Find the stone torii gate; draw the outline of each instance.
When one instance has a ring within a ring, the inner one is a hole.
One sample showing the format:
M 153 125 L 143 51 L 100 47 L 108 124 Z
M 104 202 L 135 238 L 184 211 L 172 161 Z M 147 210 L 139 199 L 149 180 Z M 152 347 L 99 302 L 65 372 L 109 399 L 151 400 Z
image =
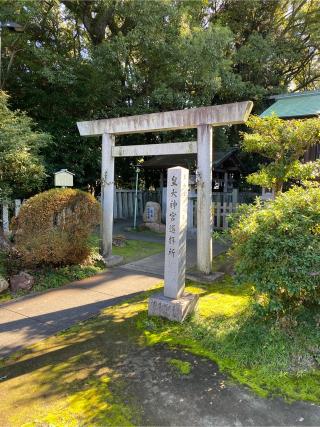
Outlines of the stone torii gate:
M 197 269 L 205 274 L 211 273 L 212 257 L 212 127 L 244 123 L 248 118 L 254 104 L 250 101 L 242 102 L 197 108 L 116 118 L 78 122 L 77 125 L 81 136 L 97 136 L 102 135 L 102 187 L 101 191 L 102 199 L 102 249 L 103 255 L 108 261 L 112 256 L 113 209 L 114 191 L 114 161 L 116 157 L 165 155 L 178 154 L 197 153 L 197 173 L 198 177 L 197 188 Z M 115 146 L 115 139 L 116 135 L 185 129 L 197 128 L 197 141 L 129 146 Z

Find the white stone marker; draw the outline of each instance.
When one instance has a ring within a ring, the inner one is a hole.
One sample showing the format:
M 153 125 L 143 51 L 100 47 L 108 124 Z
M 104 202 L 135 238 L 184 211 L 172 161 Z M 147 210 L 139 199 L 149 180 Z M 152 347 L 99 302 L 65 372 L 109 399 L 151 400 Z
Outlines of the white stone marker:
M 15 216 L 17 217 L 21 208 L 21 199 L 15 199 L 15 206 L 14 210 L 15 212 Z
M 171 320 L 179 321 L 183 321 L 189 312 L 194 310 L 198 300 L 198 296 L 184 293 L 185 283 L 186 257 L 187 212 L 188 202 L 188 188 L 189 170 L 181 167 L 168 168 L 167 185 L 167 203 L 166 226 L 165 260 L 164 275 L 164 293 L 152 296 L 149 300 L 149 315 L 155 315 L 165 317 Z
M 175 299 L 179 298 L 182 294 L 184 290 L 185 282 L 186 254 L 187 213 L 188 199 L 188 184 L 189 170 L 181 167 L 168 168 L 167 185 L 167 202 L 166 225 L 165 259 L 164 280 L 164 296 Z

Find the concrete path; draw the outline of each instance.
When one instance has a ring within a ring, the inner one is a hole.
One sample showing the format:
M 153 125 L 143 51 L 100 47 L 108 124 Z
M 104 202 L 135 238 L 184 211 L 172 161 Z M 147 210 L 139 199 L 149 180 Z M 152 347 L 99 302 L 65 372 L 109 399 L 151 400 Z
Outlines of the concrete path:
M 164 243 L 165 241 L 165 235 L 153 232 L 148 230 L 143 231 L 139 231 L 127 230 L 133 227 L 132 221 L 126 220 L 121 220 L 117 219 L 114 223 L 113 230 L 113 234 L 114 236 L 119 234 L 124 235 L 127 239 L 132 240 L 139 240 L 151 242 Z M 196 234 L 193 232 L 188 232 L 187 236 L 188 242 L 196 247 Z M 137 223 L 142 224 L 141 218 Z
M 72 283 L 63 287 L 24 297 L 17 300 L 8 302 L 0 306 L 0 358 L 5 356 L 12 352 L 41 340 L 69 327 L 78 322 L 89 318 L 99 313 L 100 309 L 116 304 L 121 301 L 153 287 L 160 282 L 160 278 L 155 274 L 141 274 L 117 268 L 84 280 Z
M 165 243 L 165 235 L 152 232 L 147 230 L 142 232 L 136 231 L 128 231 L 129 228 L 133 227 L 132 221 L 126 220 L 115 220 L 113 228 L 113 235 L 121 235 L 125 236 L 128 240 L 138 240 L 150 242 L 161 243 Z M 142 223 L 141 218 L 138 222 L 138 224 Z
M 128 270 L 137 271 L 147 273 L 151 273 L 156 274 L 163 278 L 164 274 L 164 263 L 165 253 L 161 251 L 161 253 L 153 255 L 149 257 L 133 262 L 127 264 L 122 266 L 123 269 Z M 197 250 L 195 242 L 188 240 L 187 243 L 187 255 L 186 259 L 187 271 L 186 277 L 188 278 L 188 271 L 193 270 L 196 266 L 197 254 Z M 217 241 L 213 241 L 213 253 L 215 257 L 227 250 L 227 246 Z
M 164 260 L 165 254 L 163 252 L 127 264 L 122 266 L 123 269 L 128 270 L 156 274 L 163 278 L 164 274 Z M 164 243 L 166 236 L 146 231 L 143 232 L 127 231 L 128 227 L 132 226 L 131 222 L 124 220 L 118 220 L 114 223 L 114 227 L 113 231 L 114 235 L 120 234 L 125 236 L 129 240 L 138 240 L 151 242 Z M 188 236 L 187 243 L 187 260 L 186 258 L 187 271 L 195 269 L 197 260 L 197 241 L 195 236 Z M 227 250 L 227 245 L 217 241 L 213 241 L 213 256 L 217 256 Z

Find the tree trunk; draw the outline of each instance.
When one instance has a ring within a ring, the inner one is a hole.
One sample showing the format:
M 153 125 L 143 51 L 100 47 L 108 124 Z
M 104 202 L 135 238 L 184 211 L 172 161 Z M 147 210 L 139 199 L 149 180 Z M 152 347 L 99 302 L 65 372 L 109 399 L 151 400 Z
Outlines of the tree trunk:
M 277 181 L 273 187 L 275 195 L 276 198 L 279 194 L 281 194 L 283 190 L 283 181 Z

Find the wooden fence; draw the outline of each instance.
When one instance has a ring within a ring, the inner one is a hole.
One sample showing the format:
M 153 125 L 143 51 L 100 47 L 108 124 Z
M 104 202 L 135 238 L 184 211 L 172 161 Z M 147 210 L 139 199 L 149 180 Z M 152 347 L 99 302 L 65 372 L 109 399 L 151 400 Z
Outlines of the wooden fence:
M 134 216 L 135 194 L 135 190 L 120 189 L 116 189 L 114 196 L 114 219 L 126 219 L 133 218 Z M 161 191 L 138 191 L 137 196 L 137 217 L 141 218 L 143 214 L 145 206 L 148 201 L 153 201 L 157 202 L 161 204 Z
M 212 225 L 214 230 L 219 230 L 228 229 L 228 216 L 237 210 L 239 205 L 238 203 L 229 202 L 229 203 L 225 202 L 221 203 L 222 202 L 212 202 L 212 211 L 213 223 Z M 197 227 L 197 197 L 189 197 L 188 202 L 188 231 L 195 231 Z
M 239 205 L 238 203 L 232 200 L 232 193 L 230 193 L 230 202 L 223 202 L 217 201 L 223 196 L 219 193 L 212 193 L 213 224 L 213 228 L 217 230 L 226 229 L 228 228 L 228 215 L 233 212 L 235 212 Z M 134 212 L 134 208 L 135 190 L 118 189 L 115 191 L 114 202 L 114 219 L 128 219 L 133 218 Z M 149 192 L 145 191 L 138 191 L 137 204 L 137 217 L 141 219 L 147 201 L 155 201 L 161 204 L 162 208 L 162 214 L 163 222 L 165 221 L 166 209 L 166 191 L 165 187 L 162 196 L 160 191 Z M 189 193 L 188 204 L 188 231 L 195 231 L 197 224 L 197 197 L 195 193 Z

